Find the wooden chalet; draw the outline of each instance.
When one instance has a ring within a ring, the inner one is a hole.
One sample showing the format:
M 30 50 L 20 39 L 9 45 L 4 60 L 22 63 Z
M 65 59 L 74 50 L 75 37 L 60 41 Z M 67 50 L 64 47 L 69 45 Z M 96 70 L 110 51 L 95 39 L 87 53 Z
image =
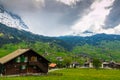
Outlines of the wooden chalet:
M 12 53 L 7 55 L 7 56 L 0 58 L 0 66 L 1 70 L 0 70 L 2 75 L 15 75 L 19 74 L 17 75 L 27 74 L 42 73 L 47 73 L 48 71 L 48 65 L 49 61 L 37 53 L 31 49 L 19 49 L 17 50 Z

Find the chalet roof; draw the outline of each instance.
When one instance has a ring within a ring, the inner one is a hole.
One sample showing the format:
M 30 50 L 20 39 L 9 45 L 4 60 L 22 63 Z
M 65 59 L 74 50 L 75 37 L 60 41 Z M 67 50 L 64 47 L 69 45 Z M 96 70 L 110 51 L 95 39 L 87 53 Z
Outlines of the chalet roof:
M 22 54 L 28 51 L 29 50 L 31 49 L 19 49 L 9 54 L 4 57 L 0 58 L 0 63 L 3 64 L 9 61 Z
M 4 57 L 0 58 L 0 63 L 3 64 L 19 56 L 26 52 L 32 50 L 30 49 L 19 49 L 9 54 Z M 45 58 L 41 56 L 41 57 L 47 61 L 48 63 L 49 61 L 45 59 Z

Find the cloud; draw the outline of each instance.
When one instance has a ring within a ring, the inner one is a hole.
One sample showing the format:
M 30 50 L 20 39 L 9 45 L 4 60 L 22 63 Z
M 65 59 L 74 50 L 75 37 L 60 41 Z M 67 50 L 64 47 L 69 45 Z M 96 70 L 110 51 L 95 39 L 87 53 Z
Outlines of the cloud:
M 104 23 L 106 18 L 109 14 L 112 8 L 107 8 L 113 5 L 114 1 L 115 0 L 97 0 L 91 5 L 90 9 L 92 10 L 86 15 L 86 14 L 81 18 L 72 26 L 72 30 L 75 32 L 80 32 L 78 33 L 83 32 L 87 30 L 91 31 L 95 33 L 100 33 L 101 31 L 101 33 L 106 31 L 107 30 L 104 31 L 103 27 L 105 24 Z
M 69 8 L 71 9 L 66 9 L 66 13 L 63 15 L 62 16 L 59 21 L 61 24 L 66 24 L 69 26 L 73 25 L 78 19 L 82 18 L 83 15 L 88 13 L 89 12 L 89 8 L 94 1 L 95 0 L 88 0 L 90 1 L 86 0 L 81 0 L 83 1 L 77 1 L 77 3 L 73 6 Z M 69 24 L 70 25 L 68 25 L 68 24 Z
M 7 9 L 21 16 L 24 21 L 29 27 L 30 31 L 34 32 L 35 33 L 46 35 L 53 36 L 57 35 L 61 35 L 65 34 L 69 32 L 71 28 L 69 27 L 72 25 L 80 18 L 81 18 L 83 14 L 88 12 L 89 9 L 88 9 L 94 1 L 95 0 L 80 0 L 75 3 L 77 4 L 72 5 L 68 5 L 63 2 L 55 0 L 0 0 L 6 9 Z
M 29 27 L 30 31 L 34 32 L 35 33 L 50 36 L 57 36 L 62 35 L 69 34 L 72 32 L 80 33 L 86 31 L 88 31 L 96 33 L 119 33 L 120 25 L 119 26 L 120 21 L 120 17 L 119 19 L 118 17 L 120 13 L 120 8 L 118 7 L 120 2 L 120 0 L 0 0 L 0 3 L 8 10 L 21 16 L 21 17 L 24 21 Z
M 42 7 L 43 5 L 44 7 L 44 0 L 0 0 L 0 2 L 3 6 L 4 5 L 5 8 L 11 11 L 17 12 L 20 11 L 18 12 L 23 12 L 24 11 L 25 12 L 30 10 L 33 11 L 38 9 Z
M 101 32 L 98 33 L 101 33 L 112 34 L 116 34 L 120 35 L 120 25 L 117 26 L 113 28 L 102 29 Z
M 77 4 L 75 3 L 81 0 L 56 0 L 64 3 L 67 5 L 72 5 Z
M 105 21 L 105 25 L 104 28 L 113 28 L 119 25 L 120 23 L 120 18 L 118 17 L 120 14 L 120 10 L 119 3 L 120 5 L 120 0 L 115 0 L 113 6 L 112 4 L 112 8 L 109 15 L 107 17 Z

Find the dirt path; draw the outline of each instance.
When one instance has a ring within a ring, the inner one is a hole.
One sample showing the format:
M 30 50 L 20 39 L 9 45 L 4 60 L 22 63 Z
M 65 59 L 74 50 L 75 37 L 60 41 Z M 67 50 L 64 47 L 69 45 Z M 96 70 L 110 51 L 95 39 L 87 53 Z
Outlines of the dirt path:
M 60 69 L 56 68 L 58 69 L 52 69 L 47 72 L 52 72 L 58 70 L 62 70 L 64 68 Z

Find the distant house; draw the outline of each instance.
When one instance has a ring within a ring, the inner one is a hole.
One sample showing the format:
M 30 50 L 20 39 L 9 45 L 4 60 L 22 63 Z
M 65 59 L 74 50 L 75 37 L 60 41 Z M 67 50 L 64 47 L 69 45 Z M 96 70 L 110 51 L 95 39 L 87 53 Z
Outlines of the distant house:
M 120 69 L 120 63 L 116 63 L 116 67 L 114 68 L 119 69 Z
M 31 49 L 19 49 L 17 50 L 12 53 L 11 53 L 4 57 L 0 58 L 0 62 L 1 66 L 0 67 L 2 70 L 0 70 L 2 75 L 15 75 L 19 74 L 17 75 L 27 74 L 42 73 L 47 73 L 48 71 L 48 65 L 49 61 L 40 55 L 36 52 Z
M 72 62 L 70 66 L 70 68 L 79 68 L 80 67 L 80 63 L 76 62 Z
M 110 62 L 109 65 L 110 68 L 113 68 L 120 69 L 120 63 L 112 62 Z
M 61 57 L 56 57 L 56 60 L 61 61 L 63 61 L 63 58 Z
M 111 68 L 120 69 L 120 63 L 117 63 L 112 61 L 110 62 L 103 62 L 102 64 L 102 68 Z
M 50 64 L 49 65 L 50 70 L 51 69 L 56 68 L 57 64 L 56 63 L 52 63 Z
M 110 66 L 109 67 L 109 62 L 103 62 L 102 64 L 102 68 L 109 68 Z
M 93 63 L 91 62 L 85 62 L 83 66 L 83 67 L 88 68 L 93 68 Z

